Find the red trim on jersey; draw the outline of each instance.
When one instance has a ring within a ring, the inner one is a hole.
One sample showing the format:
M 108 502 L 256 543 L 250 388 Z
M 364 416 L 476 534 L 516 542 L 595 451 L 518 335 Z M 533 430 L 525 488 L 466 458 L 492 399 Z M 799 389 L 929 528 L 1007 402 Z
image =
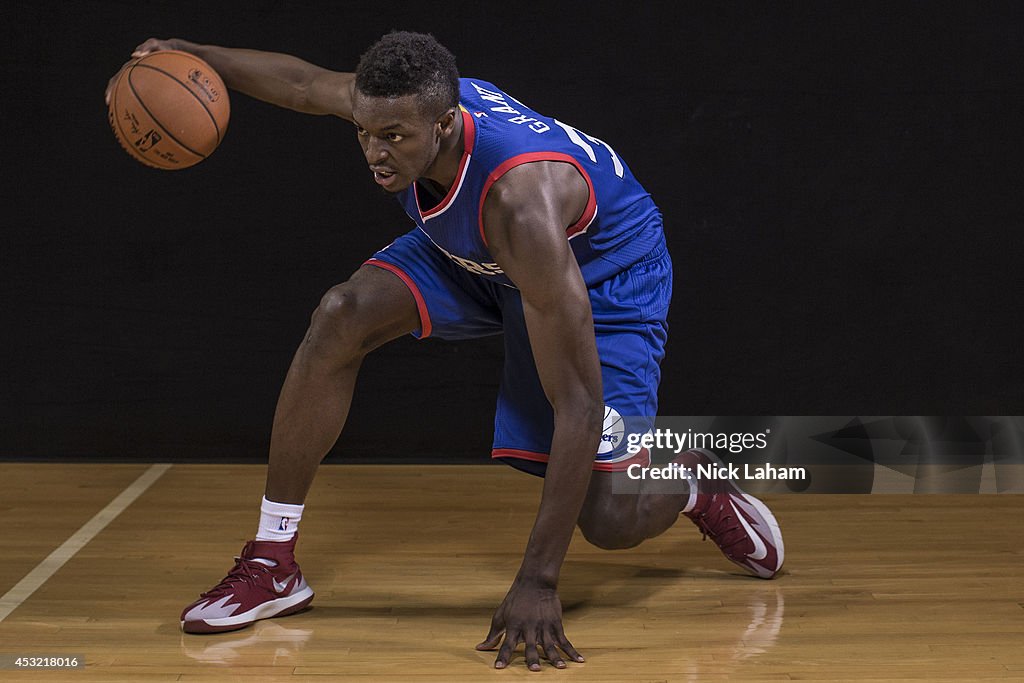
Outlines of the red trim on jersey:
M 590 176 L 578 161 L 568 154 L 553 152 L 534 152 L 513 156 L 502 163 L 488 176 L 481 193 L 479 212 L 479 232 L 485 247 L 487 242 L 483 224 L 483 209 L 487 194 L 492 185 L 506 173 L 513 168 L 522 164 L 540 161 L 554 161 L 570 163 L 580 172 L 588 185 L 589 195 L 586 206 L 579 220 L 567 228 L 566 235 L 570 238 L 586 229 L 595 216 L 597 207 L 595 190 Z
M 466 168 L 474 147 L 475 139 L 475 127 L 474 118 L 467 110 L 459 108 L 463 119 L 463 142 L 464 148 L 454 182 L 445 197 L 436 206 L 425 212 L 421 208 L 418 196 L 418 192 L 415 181 L 412 186 L 417 209 L 420 213 L 421 219 L 425 221 L 432 217 L 441 213 L 448 208 L 456 196 L 464 181 Z
M 642 449 L 639 453 L 625 460 L 609 463 L 595 460 L 592 467 L 593 470 L 610 472 L 625 471 L 633 464 L 638 464 L 645 468 L 651 465 L 650 453 L 648 449 Z M 492 459 L 499 458 L 514 458 L 545 463 L 549 462 L 549 454 L 532 452 L 523 450 L 502 448 L 492 450 Z
M 537 462 L 547 462 L 549 458 L 549 454 L 539 453 L 515 449 L 493 449 L 491 457 L 496 458 L 508 457 L 515 458 Z
M 364 262 L 364 265 L 374 266 L 383 269 L 392 273 L 399 277 L 411 292 L 415 300 L 419 315 L 421 324 L 421 332 L 419 338 L 422 339 L 429 337 L 432 330 L 431 322 L 424 298 L 414 281 L 399 267 L 387 262 L 372 258 Z

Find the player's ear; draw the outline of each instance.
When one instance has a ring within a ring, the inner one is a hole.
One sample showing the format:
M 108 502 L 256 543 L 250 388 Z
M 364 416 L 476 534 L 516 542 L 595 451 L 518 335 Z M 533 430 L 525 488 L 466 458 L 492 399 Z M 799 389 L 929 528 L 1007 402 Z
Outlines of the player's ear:
M 436 120 L 437 129 L 439 136 L 446 137 L 454 131 L 455 127 L 456 108 L 449 108 Z

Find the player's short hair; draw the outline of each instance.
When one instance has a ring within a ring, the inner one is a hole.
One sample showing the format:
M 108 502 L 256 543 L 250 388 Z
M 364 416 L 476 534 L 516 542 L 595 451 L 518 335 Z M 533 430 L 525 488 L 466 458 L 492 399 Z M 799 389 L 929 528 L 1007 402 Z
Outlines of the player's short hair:
M 417 95 L 421 98 L 421 111 L 430 116 L 439 115 L 448 109 L 458 105 L 459 89 L 459 77 L 454 55 L 431 35 L 404 31 L 392 31 L 373 44 L 361 57 L 356 70 L 356 88 L 367 96 L 388 98 Z

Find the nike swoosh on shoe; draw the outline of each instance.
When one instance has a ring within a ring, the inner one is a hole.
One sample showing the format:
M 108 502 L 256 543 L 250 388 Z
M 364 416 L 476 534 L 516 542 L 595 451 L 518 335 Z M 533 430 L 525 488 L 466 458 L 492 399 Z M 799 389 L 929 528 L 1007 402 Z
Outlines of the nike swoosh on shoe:
M 278 582 L 277 577 L 273 578 L 273 584 L 275 591 L 279 594 L 284 593 L 297 574 L 298 573 L 294 573 L 286 578 L 283 583 Z
M 730 500 L 730 504 L 737 516 L 746 533 L 751 537 L 754 544 L 754 552 L 746 554 L 749 559 L 757 561 L 765 559 L 768 553 L 767 547 L 760 535 L 753 529 L 740 509 L 737 508 L 735 502 Z

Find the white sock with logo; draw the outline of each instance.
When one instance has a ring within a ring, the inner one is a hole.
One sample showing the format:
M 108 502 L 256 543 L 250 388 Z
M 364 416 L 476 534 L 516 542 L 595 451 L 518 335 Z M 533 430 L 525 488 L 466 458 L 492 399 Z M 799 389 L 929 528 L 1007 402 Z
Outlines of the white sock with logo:
M 304 505 L 287 504 L 270 501 L 264 496 L 262 500 L 259 526 L 256 541 L 268 541 L 283 542 L 292 540 L 296 533 L 304 509 Z

